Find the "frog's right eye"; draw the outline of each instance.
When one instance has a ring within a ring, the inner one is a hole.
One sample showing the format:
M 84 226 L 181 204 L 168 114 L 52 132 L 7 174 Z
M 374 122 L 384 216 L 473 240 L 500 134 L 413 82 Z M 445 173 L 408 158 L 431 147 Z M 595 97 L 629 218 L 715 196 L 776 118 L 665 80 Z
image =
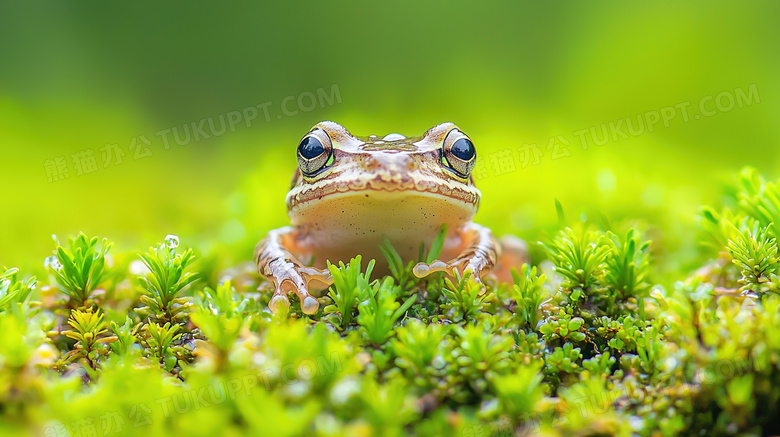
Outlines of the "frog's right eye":
M 332 154 L 332 146 L 329 136 L 321 129 L 315 129 L 304 137 L 299 144 L 297 152 L 299 167 L 304 175 L 312 175 L 323 168 L 328 162 Z
M 457 129 L 452 129 L 445 138 L 443 146 L 443 164 L 456 173 L 459 177 L 468 179 L 476 163 L 476 151 L 473 143 L 465 134 Z

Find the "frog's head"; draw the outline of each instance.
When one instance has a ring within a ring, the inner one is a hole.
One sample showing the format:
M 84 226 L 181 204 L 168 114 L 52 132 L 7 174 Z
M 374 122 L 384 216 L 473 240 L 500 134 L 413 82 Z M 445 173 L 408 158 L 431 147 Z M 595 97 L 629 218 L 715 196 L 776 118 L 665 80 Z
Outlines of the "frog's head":
M 461 219 L 470 220 L 476 212 L 480 199 L 480 192 L 474 185 L 471 173 L 478 158 L 472 141 L 452 123 L 443 123 L 433 127 L 418 138 L 408 138 L 399 134 L 390 134 L 381 138 L 375 135 L 364 137 L 353 136 L 345 127 L 333 122 L 325 121 L 316 125 L 302 138 L 297 149 L 298 167 L 293 177 L 291 189 L 287 196 L 287 206 L 292 216 L 312 210 L 313 205 L 325 206 L 335 204 L 327 201 L 338 197 L 340 204 L 351 199 L 356 205 L 366 198 L 380 198 L 387 202 L 423 202 L 428 204 L 422 211 L 439 208 L 443 213 L 452 212 L 454 207 Z

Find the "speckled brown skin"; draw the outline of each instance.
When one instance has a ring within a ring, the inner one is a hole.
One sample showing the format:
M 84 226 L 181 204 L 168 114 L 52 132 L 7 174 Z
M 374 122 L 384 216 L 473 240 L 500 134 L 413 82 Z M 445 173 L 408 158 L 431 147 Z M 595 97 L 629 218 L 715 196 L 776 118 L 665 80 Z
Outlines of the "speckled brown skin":
M 419 278 L 438 271 L 448 272 L 473 270 L 477 282 L 493 269 L 501 258 L 501 247 L 488 228 L 475 224 L 471 221 L 479 206 L 480 194 L 471 177 L 464 178 L 447 166 L 442 157 L 443 144 L 463 135 L 453 123 L 444 123 L 430 129 L 419 138 L 408 138 L 395 134 L 382 138 L 375 137 L 357 138 L 335 122 L 318 123 L 309 133 L 332 145 L 332 162 L 320 171 L 308 176 L 296 169 L 286 200 L 291 226 L 271 231 L 257 246 L 255 254 L 259 272 L 273 283 L 275 292 L 269 306 L 273 312 L 281 305 L 290 305 L 285 295 L 292 291 L 301 299 L 303 312 L 309 314 L 316 312 L 319 303 L 309 293 L 311 283 L 321 288 L 333 282 L 326 268 L 326 260 L 346 262 L 357 255 L 376 260 L 375 273 L 388 274 L 386 262 L 379 249 L 382 238 L 388 238 L 404 260 L 416 259 L 421 242 L 428 248 L 441 225 L 447 225 L 448 230 L 441 256 L 445 261 L 437 260 L 430 264 L 418 263 L 413 271 Z M 516 251 L 514 245 L 512 251 L 515 259 L 525 259 L 525 255 Z M 503 277 L 509 279 L 508 268 Z

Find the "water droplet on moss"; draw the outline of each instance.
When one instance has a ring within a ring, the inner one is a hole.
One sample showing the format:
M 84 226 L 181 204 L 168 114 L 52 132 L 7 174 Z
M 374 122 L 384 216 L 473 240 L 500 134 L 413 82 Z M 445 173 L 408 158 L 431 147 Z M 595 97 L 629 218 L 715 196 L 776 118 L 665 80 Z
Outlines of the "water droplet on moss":
M 58 259 L 56 255 L 51 255 L 44 260 L 44 267 L 47 269 L 51 269 L 59 271 L 62 267 L 62 266 Z
M 170 234 L 166 236 L 164 241 L 166 246 L 169 248 L 174 249 L 179 246 L 179 237 L 176 235 Z

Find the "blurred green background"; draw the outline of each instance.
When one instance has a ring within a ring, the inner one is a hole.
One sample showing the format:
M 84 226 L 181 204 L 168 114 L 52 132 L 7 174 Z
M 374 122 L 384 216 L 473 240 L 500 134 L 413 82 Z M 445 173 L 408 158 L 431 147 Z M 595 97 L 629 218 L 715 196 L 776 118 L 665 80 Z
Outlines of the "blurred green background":
M 42 273 L 42 260 L 53 249 L 52 234 L 62 237 L 81 231 L 114 239 L 121 251 L 143 249 L 172 232 L 205 253 L 226 246 L 238 261 L 250 258 L 253 245 L 269 229 L 287 224 L 284 198 L 294 166 L 297 141 L 313 124 L 325 119 L 336 120 L 358 135 L 397 133 L 418 135 L 439 122 L 453 121 L 474 139 L 487 176 L 478 182 L 484 196 L 477 220 L 500 233 L 512 232 L 535 241 L 558 224 L 553 199 L 560 199 L 568 215 L 643 220 L 670 257 L 660 257 L 667 268 L 685 267 L 694 254 L 695 212 L 701 204 L 718 203 L 726 185 L 743 165 L 753 165 L 770 177 L 777 177 L 780 104 L 779 2 L 630 2 L 571 3 L 357 2 L 337 3 L 232 4 L 154 3 L 3 2 L 0 9 L 0 180 L 3 190 L 0 217 L 0 264 Z M 191 124 L 211 120 L 260 104 L 259 115 L 248 128 L 244 120 L 225 134 L 164 145 L 158 132 Z M 599 146 L 582 147 L 576 132 L 593 127 L 599 137 L 602 127 L 630 117 L 652 118 L 651 112 L 678 105 L 675 118 Z M 91 151 L 96 170 L 78 169 L 72 155 Z M 519 149 L 533 143 L 538 147 L 537 162 L 523 162 Z M 124 153 L 120 163 L 105 157 L 108 143 Z M 567 148 L 547 148 L 551 137 L 570 142 Z M 736 105 L 739 91 L 751 98 L 750 104 Z M 137 146 L 144 136 L 149 142 L 149 157 Z

